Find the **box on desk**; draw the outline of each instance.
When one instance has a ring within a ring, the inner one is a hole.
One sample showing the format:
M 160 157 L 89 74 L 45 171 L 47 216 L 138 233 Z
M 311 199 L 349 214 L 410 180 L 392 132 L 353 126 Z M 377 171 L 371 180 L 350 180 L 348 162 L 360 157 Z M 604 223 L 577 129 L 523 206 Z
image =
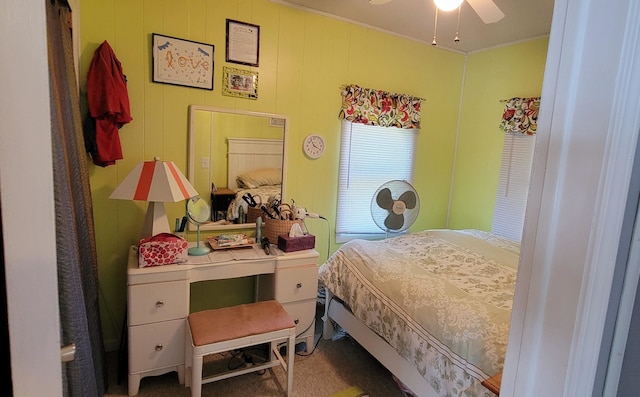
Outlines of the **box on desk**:
M 315 248 L 315 235 L 307 234 L 303 236 L 291 237 L 287 234 L 282 234 L 278 236 L 278 240 L 277 244 L 278 248 L 285 252 L 290 252 L 311 249 Z
M 140 240 L 138 249 L 139 253 L 138 259 L 140 268 L 153 266 L 157 266 L 187 262 L 188 258 L 187 250 L 188 244 L 186 240 L 178 236 L 168 233 L 160 233 L 151 237 Z

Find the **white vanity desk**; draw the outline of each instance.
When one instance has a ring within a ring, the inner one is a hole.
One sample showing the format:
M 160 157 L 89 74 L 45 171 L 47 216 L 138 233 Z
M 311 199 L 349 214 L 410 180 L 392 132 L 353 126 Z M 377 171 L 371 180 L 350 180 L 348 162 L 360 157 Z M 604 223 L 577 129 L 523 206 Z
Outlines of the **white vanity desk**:
M 281 303 L 296 323 L 297 342 L 305 341 L 308 353 L 313 348 L 315 327 L 315 310 L 318 276 L 318 254 L 314 249 L 277 255 L 267 255 L 257 247 L 252 252 L 241 250 L 216 251 L 206 256 L 189 257 L 190 262 L 185 264 L 139 268 L 137 250 L 135 246 L 130 249 L 127 274 L 128 291 L 127 310 L 128 344 L 128 394 L 132 396 L 138 393 L 141 378 L 177 370 L 180 383 L 184 384 L 185 342 L 185 324 L 189 311 L 190 283 L 208 280 L 216 280 L 258 275 L 255 295 L 257 300 L 276 299 Z

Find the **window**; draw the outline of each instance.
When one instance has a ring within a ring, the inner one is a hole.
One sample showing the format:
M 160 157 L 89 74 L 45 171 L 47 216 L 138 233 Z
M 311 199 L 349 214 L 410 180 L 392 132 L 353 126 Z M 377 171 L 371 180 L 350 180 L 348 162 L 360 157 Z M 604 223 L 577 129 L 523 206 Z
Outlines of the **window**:
M 386 234 L 376 225 L 371 216 L 371 201 L 376 191 L 383 183 L 397 179 L 412 183 L 415 148 L 418 130 L 414 129 L 403 129 L 392 127 L 381 127 L 343 121 L 338 194 L 336 229 L 336 242 L 345 242 L 354 238 L 383 238 Z
M 492 233 L 517 241 L 521 241 L 524 222 L 525 213 L 535 142 L 535 135 L 529 135 L 518 133 L 505 133 L 501 166 L 493 218 Z

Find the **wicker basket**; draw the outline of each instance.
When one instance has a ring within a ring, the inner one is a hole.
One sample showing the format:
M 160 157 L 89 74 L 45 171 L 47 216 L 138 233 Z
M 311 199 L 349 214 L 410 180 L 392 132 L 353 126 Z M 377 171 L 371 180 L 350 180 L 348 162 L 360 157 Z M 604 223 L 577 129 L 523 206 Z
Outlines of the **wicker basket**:
M 283 234 L 288 234 L 293 224 L 298 223 L 303 228 L 303 223 L 301 219 L 293 220 L 285 220 L 265 219 L 263 226 L 263 236 L 269 239 L 270 244 L 278 244 L 278 235 Z
M 264 215 L 263 211 L 259 208 L 252 207 L 248 207 L 246 221 L 248 223 L 252 223 L 256 222 L 257 218 L 262 216 Z

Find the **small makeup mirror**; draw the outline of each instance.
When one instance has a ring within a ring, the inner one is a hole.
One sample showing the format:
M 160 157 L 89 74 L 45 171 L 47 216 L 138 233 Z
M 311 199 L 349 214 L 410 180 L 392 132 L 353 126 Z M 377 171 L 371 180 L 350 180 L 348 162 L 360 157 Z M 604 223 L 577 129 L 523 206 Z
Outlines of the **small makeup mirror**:
M 205 246 L 201 246 L 200 235 L 200 226 L 203 224 L 208 223 L 210 214 L 210 208 L 209 204 L 198 196 L 194 196 L 189 199 L 187 203 L 187 215 L 189 220 L 197 226 L 197 245 L 188 249 L 188 254 L 194 256 L 199 256 L 208 254 L 211 250 Z

